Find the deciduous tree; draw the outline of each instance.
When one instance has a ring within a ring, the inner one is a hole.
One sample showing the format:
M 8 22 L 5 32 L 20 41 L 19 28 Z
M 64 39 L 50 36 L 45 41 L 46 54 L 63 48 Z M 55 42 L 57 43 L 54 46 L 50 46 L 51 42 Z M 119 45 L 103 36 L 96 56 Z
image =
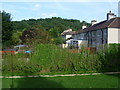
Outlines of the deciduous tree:
M 13 30 L 13 25 L 11 19 L 12 21 L 11 14 L 9 13 L 5 13 L 7 12 L 4 11 L 0 12 L 0 13 L 2 16 L 2 43 L 4 48 L 4 44 L 6 46 L 12 45 L 11 44 L 12 37 L 11 39 L 12 36 Z

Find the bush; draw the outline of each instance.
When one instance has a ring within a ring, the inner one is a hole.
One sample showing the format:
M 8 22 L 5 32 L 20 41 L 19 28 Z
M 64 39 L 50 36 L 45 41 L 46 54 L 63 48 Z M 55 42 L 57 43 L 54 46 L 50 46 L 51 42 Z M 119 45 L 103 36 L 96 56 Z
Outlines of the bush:
M 70 53 L 65 49 L 61 49 L 56 46 L 57 45 L 47 44 L 40 44 L 35 47 L 35 52 L 32 57 L 31 60 L 31 61 L 35 62 L 34 61 L 38 63 L 42 68 L 42 70 L 47 70 L 47 72 L 49 68 L 49 72 L 64 71 L 81 71 L 96 70 L 100 69 L 100 67 L 101 63 L 98 60 L 96 55 L 90 55 L 88 51 L 84 51 L 83 49 L 83 52 L 79 54 L 71 53 Z
M 30 59 L 28 63 L 25 59 L 25 55 L 24 54 L 10 55 L 3 55 L 3 72 L 8 72 L 25 73 L 29 75 L 29 74 L 33 74 L 47 72 L 45 73 L 52 72 L 71 72 L 69 73 L 76 72 L 83 72 L 96 71 L 100 72 L 107 71 L 118 71 L 120 70 L 118 67 L 120 64 L 118 60 L 119 60 L 119 52 L 120 52 L 118 48 L 119 46 L 114 45 L 107 47 L 103 50 L 99 50 L 99 52 L 95 54 L 96 53 L 91 53 L 83 48 L 82 52 L 80 53 L 71 53 L 66 49 L 62 49 L 56 46 L 57 45 L 49 44 L 37 44 L 34 49 L 34 53 L 29 57 Z
M 111 44 L 104 47 L 106 48 L 98 53 L 98 58 L 100 62 L 101 60 L 102 65 L 101 66 L 101 70 L 104 71 L 104 70 L 107 71 L 119 71 L 120 69 L 119 70 L 120 62 L 119 64 L 120 57 L 119 59 L 120 47 L 119 49 L 120 45 L 120 44 Z
M 40 71 L 41 69 L 41 67 L 38 67 L 37 63 L 31 62 L 32 61 L 27 62 L 26 58 L 23 57 L 25 57 L 24 54 L 15 54 L 17 55 L 5 54 L 7 55 L 3 55 L 3 59 L 4 59 L 2 62 L 2 69 L 3 73 L 6 72 L 22 73 L 27 74 L 29 73 L 30 74 L 36 73 Z
M 49 69 L 51 71 L 56 71 L 57 70 L 57 71 L 61 70 L 64 66 L 64 62 L 66 62 L 66 60 L 69 61 L 68 58 L 69 58 L 68 55 L 70 53 L 68 53 L 64 50 L 59 49 L 56 45 L 48 44 L 40 44 L 35 47 L 35 51 L 33 55 L 32 56 L 31 61 L 36 62 L 41 66 L 42 66 L 42 69 Z M 56 69 L 57 67 L 58 69 Z

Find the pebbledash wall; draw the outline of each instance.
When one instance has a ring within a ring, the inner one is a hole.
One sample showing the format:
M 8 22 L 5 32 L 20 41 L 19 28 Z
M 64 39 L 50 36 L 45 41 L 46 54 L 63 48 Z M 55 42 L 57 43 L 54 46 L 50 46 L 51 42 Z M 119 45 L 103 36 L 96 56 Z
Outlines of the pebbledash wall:
M 108 44 L 110 44 L 117 43 L 115 44 L 120 43 L 120 36 L 119 38 L 120 32 L 120 28 L 108 28 Z
M 66 38 L 67 39 L 72 37 L 72 35 L 66 35 L 65 39 Z

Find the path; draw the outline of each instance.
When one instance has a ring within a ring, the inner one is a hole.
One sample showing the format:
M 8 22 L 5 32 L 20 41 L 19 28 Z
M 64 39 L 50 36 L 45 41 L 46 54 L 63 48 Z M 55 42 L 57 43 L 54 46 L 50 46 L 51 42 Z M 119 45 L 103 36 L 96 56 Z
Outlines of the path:
M 65 76 L 77 76 L 90 75 L 97 75 L 110 74 L 120 74 L 120 72 L 106 72 L 104 73 L 96 73 L 82 74 L 72 74 L 58 75 L 46 75 L 32 76 L 0 76 L 0 78 L 20 78 L 33 77 L 52 77 Z

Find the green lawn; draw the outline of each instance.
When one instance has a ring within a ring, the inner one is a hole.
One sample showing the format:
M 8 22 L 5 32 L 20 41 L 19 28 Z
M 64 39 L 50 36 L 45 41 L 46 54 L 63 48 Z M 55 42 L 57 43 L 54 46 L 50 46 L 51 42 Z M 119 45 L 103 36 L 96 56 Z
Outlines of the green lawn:
M 120 87 L 120 85 L 117 84 L 119 84 L 118 81 L 120 74 L 118 75 L 98 75 L 82 76 L 75 76 L 69 77 L 71 76 L 67 77 L 49 77 L 45 78 L 47 77 L 33 78 L 23 78 L 13 79 L 13 87 L 16 88 L 117 88 L 119 85 Z M 9 88 L 11 83 L 12 83 L 12 79 L 9 79 L 3 78 L 3 88 Z

